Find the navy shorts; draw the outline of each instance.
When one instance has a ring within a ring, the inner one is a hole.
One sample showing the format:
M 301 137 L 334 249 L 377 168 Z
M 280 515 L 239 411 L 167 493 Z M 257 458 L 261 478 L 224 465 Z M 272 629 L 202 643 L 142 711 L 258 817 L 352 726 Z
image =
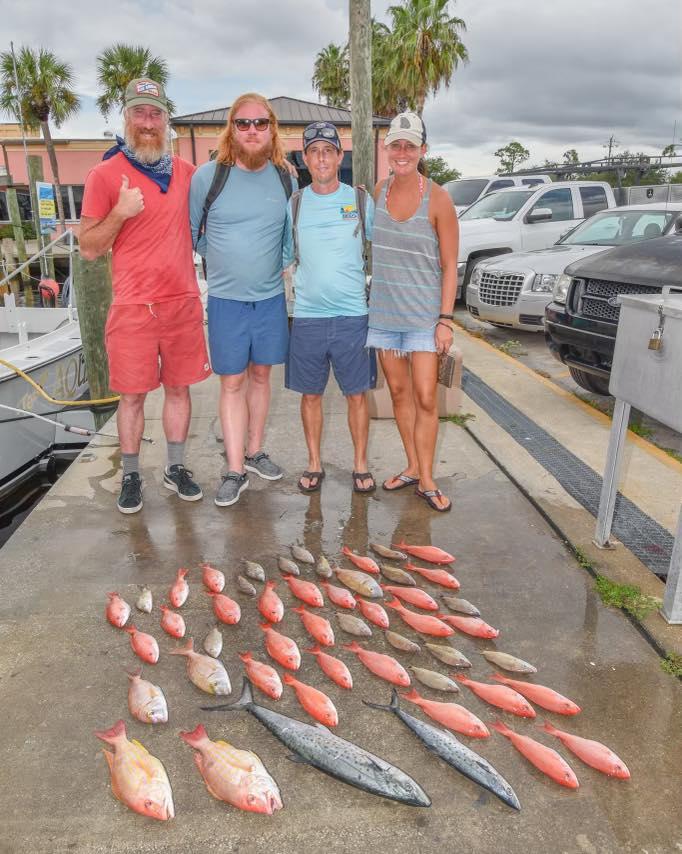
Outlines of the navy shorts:
M 289 336 L 285 294 L 280 294 L 262 301 L 250 302 L 220 298 L 209 295 L 207 308 L 208 318 L 208 339 L 213 372 L 220 375 L 234 375 L 244 372 L 250 362 L 259 365 L 272 365 L 286 362 Z
M 328 318 L 293 318 L 285 380 L 286 388 L 305 394 L 322 395 L 328 382 L 330 365 L 333 369 L 336 380 L 344 395 L 360 394 L 373 387 L 376 381 L 376 363 L 374 352 L 366 349 L 367 325 L 367 316 L 340 316 Z

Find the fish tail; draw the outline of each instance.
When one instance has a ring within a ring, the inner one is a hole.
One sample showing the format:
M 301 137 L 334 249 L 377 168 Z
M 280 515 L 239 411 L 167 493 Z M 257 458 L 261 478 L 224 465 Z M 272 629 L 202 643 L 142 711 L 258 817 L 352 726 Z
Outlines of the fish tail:
M 272 580 L 267 580 L 269 581 L 266 581 L 265 587 L 267 590 L 271 590 L 275 588 L 276 588 L 276 582 Z
M 511 680 L 501 674 L 497 673 L 492 673 L 490 678 L 498 682 L 505 684 L 510 684 Z
M 184 579 L 187 575 L 189 571 L 189 570 L 185 568 L 181 568 L 178 570 L 177 577 L 179 579 Z
M 138 631 L 135 625 L 131 624 L 130 626 L 124 626 L 122 627 L 124 631 L 130 634 L 134 634 Z
M 94 735 L 104 741 L 110 744 L 114 744 L 119 740 L 121 736 L 126 737 L 126 732 L 124 720 L 118 720 L 110 729 L 101 731 L 94 730 Z
M 129 679 L 133 680 L 141 676 L 143 668 L 140 666 L 135 669 L 136 670 L 130 671 L 125 671 Z
M 296 682 L 295 678 L 288 673 L 284 673 L 282 677 L 284 683 L 288 685 L 292 685 Z
M 240 659 L 244 662 L 248 662 L 252 660 L 253 658 L 252 654 L 250 651 L 246 651 L 238 654 Z
M 398 694 L 395 688 L 393 687 L 390 705 L 373 703 L 362 699 L 363 704 L 370 708 L 391 712 L 397 710 L 399 707 L 399 699 Z
M 106 594 L 108 598 L 118 597 L 120 594 L 117 592 L 109 592 Z
M 193 642 L 193 638 L 191 636 L 187 641 L 184 646 L 178 648 L 170 651 L 170 655 L 186 655 L 194 650 Z
M 417 700 L 421 699 L 421 698 L 416 689 L 412 688 L 408 693 L 402 695 L 405 699 L 412 700 Z
M 296 613 L 300 614 L 305 612 L 305 610 L 302 606 L 298 606 L 296 607 L 292 607 L 290 610 Z
M 391 601 L 388 601 L 384 602 L 385 606 L 394 609 L 399 610 L 400 608 L 400 604 L 397 598 L 395 598 Z
M 200 723 L 193 731 L 181 731 L 179 734 L 182 739 L 188 744 L 193 747 L 197 747 L 204 739 L 208 738 L 205 727 Z
M 313 646 L 308 648 L 304 648 L 304 651 L 312 654 L 315 655 L 319 654 L 321 651 L 321 649 L 319 645 L 315 645 Z
M 466 684 L 470 681 L 468 678 L 461 674 L 454 674 L 454 679 L 459 682 L 463 682 L 461 683 Z
M 351 550 L 346 546 L 344 545 L 341 551 L 343 552 L 341 553 L 347 556 L 347 555 L 352 554 Z
M 553 735 L 557 735 L 559 732 L 559 730 L 549 722 L 545 720 L 543 725 L 541 729 Z
M 267 631 L 271 629 L 271 625 L 268 621 L 263 623 L 259 623 L 259 627 L 264 631 Z
M 508 726 L 498 719 L 493 723 L 491 725 L 492 728 L 503 735 L 508 737 L 514 733 Z
M 243 677 L 243 683 L 242 694 L 238 700 L 232 703 L 223 704 L 215 706 L 205 707 L 199 707 L 204 711 L 238 711 L 242 709 L 248 709 L 253 703 L 253 695 L 251 686 L 251 682 L 247 677 Z
M 356 641 L 352 641 L 351 643 L 347 644 L 342 644 L 342 648 L 354 652 L 361 651 L 362 649 Z

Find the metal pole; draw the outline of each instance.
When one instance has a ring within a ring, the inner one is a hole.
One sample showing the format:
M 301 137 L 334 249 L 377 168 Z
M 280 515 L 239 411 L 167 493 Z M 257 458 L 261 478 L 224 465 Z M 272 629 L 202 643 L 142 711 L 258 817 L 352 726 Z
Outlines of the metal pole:
M 371 62 L 371 19 L 370 0 L 349 0 L 350 87 L 351 93 L 351 117 L 353 148 L 352 159 L 353 183 L 363 185 L 372 193 L 375 181 L 372 131 L 372 85 Z
M 630 405 L 617 397 L 615 404 L 600 499 L 594 542 L 599 548 L 614 548 L 609 539 L 611 532 L 622 459 L 622 452 L 624 447 L 630 412 Z
M 682 508 L 679 516 L 675 540 L 664 594 L 663 605 L 661 612 L 663 616 L 669 624 L 682 624 Z

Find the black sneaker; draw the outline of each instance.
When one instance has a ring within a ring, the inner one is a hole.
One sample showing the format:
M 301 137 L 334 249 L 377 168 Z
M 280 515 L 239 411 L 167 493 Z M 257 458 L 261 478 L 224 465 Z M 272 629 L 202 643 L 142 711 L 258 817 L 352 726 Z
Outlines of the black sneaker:
M 203 497 L 203 493 L 200 487 L 193 479 L 193 472 L 187 469 L 182 464 L 177 464 L 171 466 L 164 471 L 164 486 L 169 489 L 177 493 L 182 500 L 189 501 L 197 501 Z
M 132 514 L 138 512 L 143 507 L 142 496 L 142 487 L 140 477 L 138 472 L 133 472 L 123 476 L 121 490 L 117 504 L 119 511 L 124 514 Z

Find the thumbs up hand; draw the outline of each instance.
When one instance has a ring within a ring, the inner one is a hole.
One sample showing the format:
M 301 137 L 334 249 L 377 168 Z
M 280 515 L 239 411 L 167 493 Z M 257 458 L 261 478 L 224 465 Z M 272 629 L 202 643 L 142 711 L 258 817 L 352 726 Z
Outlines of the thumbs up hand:
M 142 192 L 139 187 L 133 188 L 129 188 L 129 179 L 127 175 L 123 174 L 116 210 L 125 220 L 136 216 L 144 210 L 144 198 Z

